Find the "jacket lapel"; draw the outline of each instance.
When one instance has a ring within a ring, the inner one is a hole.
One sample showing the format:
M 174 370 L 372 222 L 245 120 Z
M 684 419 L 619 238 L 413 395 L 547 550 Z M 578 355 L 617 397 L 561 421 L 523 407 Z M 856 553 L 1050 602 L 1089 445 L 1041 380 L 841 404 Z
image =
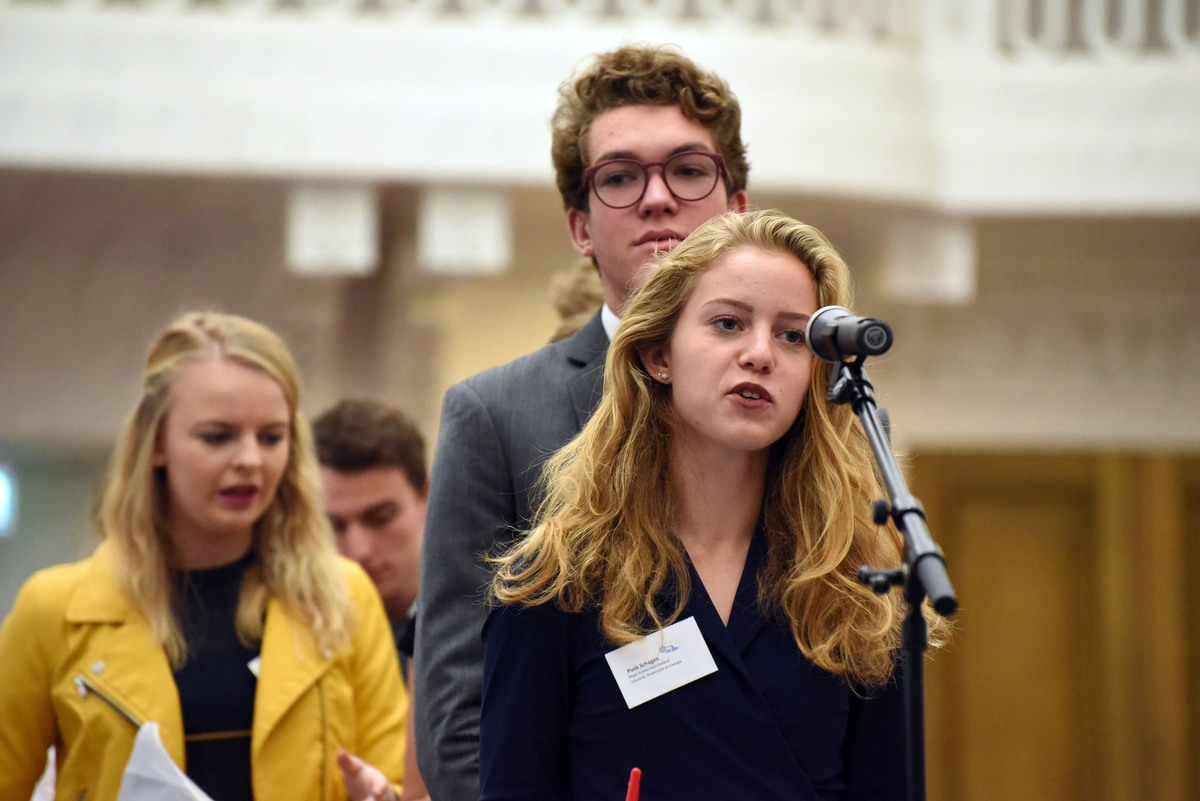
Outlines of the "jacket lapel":
M 598 311 L 583 327 L 565 342 L 568 360 L 575 370 L 569 381 L 568 389 L 571 397 L 578 427 L 582 428 L 597 406 L 602 395 L 604 366 L 609 342 Z
M 115 551 L 109 542 L 101 544 L 88 562 L 85 574 L 68 601 L 66 611 L 70 652 L 78 653 L 78 674 L 67 678 L 77 682 L 82 696 L 88 686 L 101 693 L 124 714 L 140 723 L 158 721 L 161 740 L 174 761 L 182 767 L 185 763 L 182 714 L 173 674 L 164 650 L 155 637 L 145 617 L 130 601 L 117 582 Z
M 67 605 L 67 619 L 68 623 L 91 624 L 124 624 L 132 618 L 141 618 L 117 582 L 116 560 L 112 545 L 106 541 L 100 545 L 88 563 L 85 576 L 75 589 Z
M 765 532 L 758 527 L 751 542 L 746 561 L 736 594 L 727 629 L 730 638 L 739 655 L 743 654 L 766 625 L 759 608 L 758 601 L 758 574 L 765 565 L 767 557 L 767 542 Z
M 290 708 L 329 670 L 333 660 L 333 655 L 320 653 L 314 640 L 306 627 L 288 615 L 280 602 L 273 598 L 268 603 L 261 650 L 261 667 L 256 695 L 251 749 L 256 753 Z
M 708 595 L 698 574 L 688 560 L 692 589 L 685 614 L 693 614 L 712 650 L 719 651 L 743 680 L 753 683 L 741 656 L 762 630 L 765 623 L 757 610 L 757 576 L 765 558 L 765 537 L 760 530 L 756 532 L 748 551 L 746 561 L 736 594 L 728 625 L 724 623 Z
M 744 655 L 768 625 L 757 608 L 757 576 L 767 557 L 766 537 L 761 528 L 755 532 L 735 597 L 728 626 L 723 623 L 694 569 L 690 566 L 693 588 L 686 612 L 694 615 L 721 671 L 728 670 L 733 675 L 707 683 L 701 692 L 711 709 L 718 710 L 729 722 L 729 731 L 744 729 L 759 732 L 760 736 L 728 744 L 731 758 L 750 765 L 765 761 L 778 766 L 793 765 L 794 799 L 814 801 L 819 797 L 804 767 L 791 749 L 779 728 L 774 712 L 746 664 Z

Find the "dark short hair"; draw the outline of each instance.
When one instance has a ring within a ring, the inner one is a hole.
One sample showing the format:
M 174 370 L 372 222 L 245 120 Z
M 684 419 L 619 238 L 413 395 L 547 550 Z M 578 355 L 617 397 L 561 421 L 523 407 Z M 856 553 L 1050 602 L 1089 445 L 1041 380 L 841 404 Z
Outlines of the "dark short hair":
M 349 471 L 381 466 L 399 467 L 418 491 L 425 487 L 427 476 L 424 438 L 413 420 L 400 410 L 379 401 L 359 398 L 342 400 L 316 418 L 312 426 L 319 464 L 336 470 Z
M 587 68 L 560 86 L 558 105 L 552 120 L 552 157 L 556 174 L 556 182 L 566 208 L 588 210 L 588 193 L 584 178 L 587 145 L 594 119 L 605 111 L 631 105 L 678 106 L 686 118 L 701 123 L 712 133 L 716 147 L 725 160 L 725 188 L 728 195 L 746 189 L 749 166 L 740 133 L 741 111 L 738 100 L 725 82 L 714 73 L 703 70 L 673 46 L 628 45 L 596 56 Z

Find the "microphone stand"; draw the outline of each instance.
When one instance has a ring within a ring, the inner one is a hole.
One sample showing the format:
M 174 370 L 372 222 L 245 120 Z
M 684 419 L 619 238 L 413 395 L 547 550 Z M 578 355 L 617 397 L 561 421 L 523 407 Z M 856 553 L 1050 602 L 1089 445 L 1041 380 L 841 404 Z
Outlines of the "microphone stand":
M 907 801 L 924 801 L 926 795 L 924 733 L 924 653 L 928 647 L 928 629 L 921 609 L 926 596 L 941 616 L 952 614 L 958 605 L 948 577 L 942 552 L 929 534 L 922 505 L 908 490 L 894 455 L 873 394 L 873 388 L 862 367 L 865 355 L 849 362 L 844 359 L 831 363 L 827 401 L 838 404 L 849 403 L 860 418 L 870 443 L 890 500 L 876 500 L 873 511 L 875 522 L 881 526 L 891 517 L 904 539 L 904 563 L 900 569 L 882 570 L 863 565 L 858 572 L 858 579 L 879 594 L 887 593 L 893 586 L 903 586 L 907 608 L 901 637 L 906 728 Z

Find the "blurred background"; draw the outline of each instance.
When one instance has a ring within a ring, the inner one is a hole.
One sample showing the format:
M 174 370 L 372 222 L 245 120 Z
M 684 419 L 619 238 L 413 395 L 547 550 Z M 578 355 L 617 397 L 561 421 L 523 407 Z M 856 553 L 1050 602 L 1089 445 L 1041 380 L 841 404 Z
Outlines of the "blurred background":
M 95 545 L 89 522 L 92 492 L 122 419 L 133 404 L 149 337 L 181 310 L 203 306 L 254 316 L 286 335 L 302 363 L 310 416 L 345 394 L 380 396 L 409 410 L 435 441 L 441 396 L 452 382 L 540 347 L 559 323 L 550 288 L 576 265 L 550 166 L 548 122 L 559 86 L 589 54 L 628 42 L 670 42 L 729 82 L 742 101 L 753 205 L 778 208 L 820 227 L 845 254 L 859 282 L 856 312 L 889 320 L 896 345 L 867 368 L 960 599 L 955 643 L 931 661 L 927 689 L 930 799 L 1200 799 L 1200 63 L 1200 0 L 37 0 L 0 0 L 0 615 L 34 569 L 83 556 Z

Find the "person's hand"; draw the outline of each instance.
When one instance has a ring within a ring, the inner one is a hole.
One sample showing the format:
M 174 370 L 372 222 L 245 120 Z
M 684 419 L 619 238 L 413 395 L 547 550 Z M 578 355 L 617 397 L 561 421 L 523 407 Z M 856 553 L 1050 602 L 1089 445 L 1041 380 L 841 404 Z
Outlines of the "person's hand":
M 348 795 L 352 801 L 398 801 L 391 783 L 381 771 L 344 749 L 339 749 L 337 759 Z

